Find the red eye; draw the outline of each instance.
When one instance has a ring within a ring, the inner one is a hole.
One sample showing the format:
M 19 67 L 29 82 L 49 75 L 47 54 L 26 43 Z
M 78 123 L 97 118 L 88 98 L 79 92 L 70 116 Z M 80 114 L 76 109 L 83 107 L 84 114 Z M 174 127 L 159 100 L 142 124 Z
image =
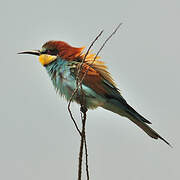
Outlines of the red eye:
M 46 50 L 47 55 L 48 54 L 51 54 L 51 51 L 50 50 Z

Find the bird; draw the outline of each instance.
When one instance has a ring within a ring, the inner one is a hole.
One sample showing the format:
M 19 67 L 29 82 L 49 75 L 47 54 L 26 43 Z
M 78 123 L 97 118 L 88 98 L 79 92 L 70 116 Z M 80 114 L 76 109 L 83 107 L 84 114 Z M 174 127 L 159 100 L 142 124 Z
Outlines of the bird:
M 85 101 L 85 107 L 88 109 L 96 109 L 97 107 L 101 107 L 112 112 L 120 115 L 127 118 L 134 123 L 148 135 L 152 138 L 156 139 L 160 139 L 170 146 L 171 144 L 150 127 L 151 122 L 138 113 L 133 107 L 131 107 L 123 97 L 114 80 L 109 72 L 107 67 L 104 62 L 100 58 L 99 56 L 95 58 L 96 55 L 91 52 L 88 54 L 84 53 L 85 47 L 74 47 L 63 41 L 50 40 L 44 44 L 40 50 L 31 50 L 19 52 L 18 54 L 29 54 L 39 56 L 39 61 L 46 70 L 49 75 L 54 87 L 55 87 L 56 91 L 68 101 L 70 101 L 71 97 L 77 86 L 76 80 L 78 75 L 80 80 L 86 72 L 86 74 L 82 82 L 82 86 L 81 90 L 84 96 Z M 80 99 L 81 93 L 79 90 L 76 95 L 71 99 L 79 104 L 80 104 Z M 80 66 L 81 70 L 79 71 Z

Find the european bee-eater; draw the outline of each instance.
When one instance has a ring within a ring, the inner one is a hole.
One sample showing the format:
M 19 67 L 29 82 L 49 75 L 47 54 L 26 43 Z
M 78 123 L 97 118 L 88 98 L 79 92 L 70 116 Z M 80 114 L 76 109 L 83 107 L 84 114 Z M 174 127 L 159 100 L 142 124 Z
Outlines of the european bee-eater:
M 95 55 L 90 53 L 87 56 L 83 65 L 82 64 L 82 69 L 79 75 L 81 79 L 86 71 L 88 71 L 82 83 L 82 87 L 83 93 L 85 97 L 86 108 L 90 109 L 94 109 L 100 106 L 101 107 L 128 118 L 133 122 L 152 138 L 157 139 L 159 138 L 169 145 L 171 144 L 168 142 L 155 131 L 147 125 L 152 123 L 146 119 L 133 109 L 126 101 L 122 96 L 113 79 L 110 74 L 107 70 L 107 68 L 103 62 L 99 60 L 99 56 L 92 65 Z M 44 66 L 48 73 L 52 81 L 55 88 L 59 94 L 65 97 L 69 101 L 73 93 L 76 88 L 76 79 L 79 67 L 85 55 L 83 52 L 84 47 L 80 48 L 73 47 L 65 42 L 61 41 L 48 41 L 43 45 L 41 50 L 27 51 L 21 52 L 18 54 L 30 54 L 39 56 L 40 63 Z M 78 103 L 80 103 L 78 96 L 79 95 L 75 95 L 72 100 Z

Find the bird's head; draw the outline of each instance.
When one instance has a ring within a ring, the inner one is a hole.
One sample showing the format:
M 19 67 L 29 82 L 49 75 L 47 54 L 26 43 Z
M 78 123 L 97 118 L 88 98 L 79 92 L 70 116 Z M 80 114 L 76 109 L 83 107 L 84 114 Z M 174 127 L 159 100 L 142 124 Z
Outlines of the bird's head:
M 73 47 L 66 43 L 67 42 L 59 41 L 48 41 L 42 46 L 41 50 L 36 50 L 24 51 L 17 54 L 29 54 L 39 56 L 39 60 L 42 65 L 44 66 L 49 64 L 54 61 L 56 61 L 58 57 L 59 57 L 65 60 L 70 61 L 76 59 L 81 55 L 84 48 L 85 47 L 79 48 Z

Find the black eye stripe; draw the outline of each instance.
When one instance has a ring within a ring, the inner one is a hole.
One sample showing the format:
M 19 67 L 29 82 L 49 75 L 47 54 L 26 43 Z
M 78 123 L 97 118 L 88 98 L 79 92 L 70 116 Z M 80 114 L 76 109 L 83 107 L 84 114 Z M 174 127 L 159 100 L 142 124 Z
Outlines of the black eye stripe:
M 54 49 L 46 49 L 45 51 L 41 52 L 41 54 L 45 54 L 54 55 L 58 55 L 58 50 Z
M 43 51 L 39 54 L 47 54 L 46 51 Z

